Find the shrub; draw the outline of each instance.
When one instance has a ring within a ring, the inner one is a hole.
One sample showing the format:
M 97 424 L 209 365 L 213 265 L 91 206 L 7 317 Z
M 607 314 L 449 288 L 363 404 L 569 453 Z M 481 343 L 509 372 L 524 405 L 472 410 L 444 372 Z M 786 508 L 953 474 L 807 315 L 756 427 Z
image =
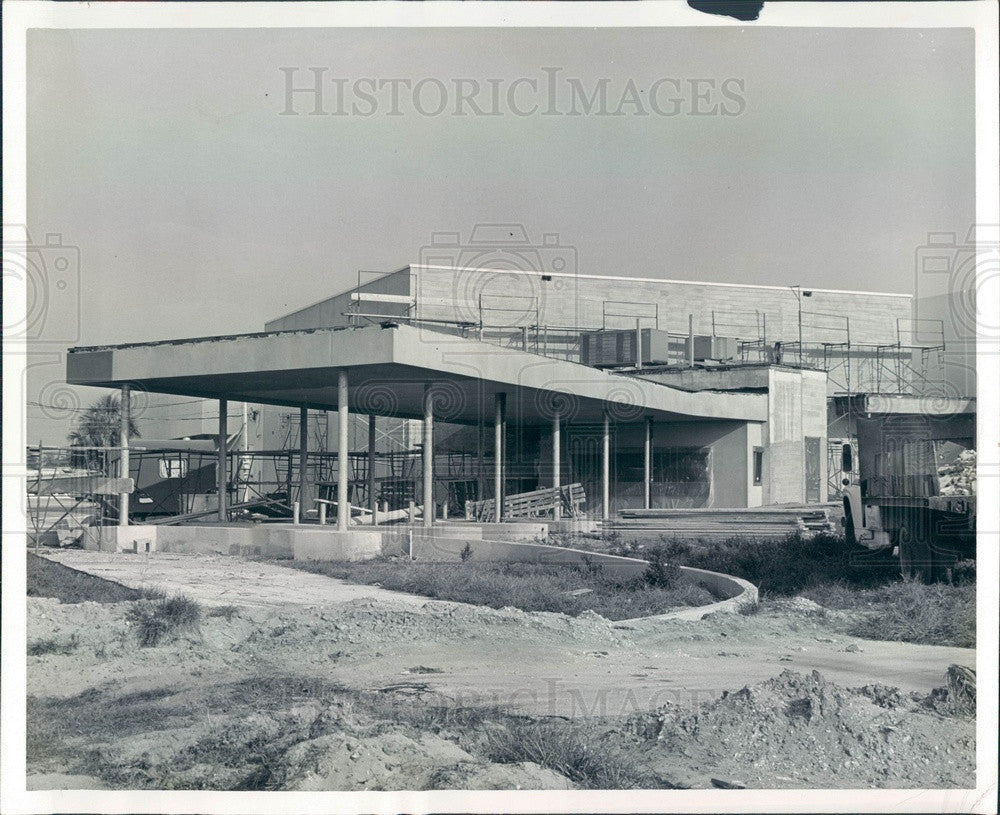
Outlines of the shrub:
M 505 727 L 487 732 L 487 750 L 490 760 L 500 763 L 532 762 L 561 774 L 583 787 L 594 789 L 622 789 L 652 787 L 658 785 L 625 757 L 598 745 L 582 729 L 559 722 L 526 722 L 511 721 Z
M 975 590 L 973 586 L 950 586 L 939 584 L 926 585 L 918 581 L 903 581 L 863 592 L 853 601 L 856 608 L 859 599 L 868 606 L 861 619 L 850 626 L 847 633 L 868 639 L 966 647 L 974 647 L 976 642 L 976 613 Z
M 78 646 L 78 639 L 76 634 L 72 634 L 68 642 L 60 642 L 54 639 L 47 639 L 35 640 L 27 644 L 27 654 L 30 656 L 40 656 L 50 654 L 54 654 L 67 655 L 73 652 Z
M 667 552 L 661 549 L 655 549 L 648 554 L 649 565 L 644 575 L 646 582 L 655 587 L 672 588 L 676 585 L 681 573 L 680 567 L 667 559 Z
M 839 580 L 853 587 L 867 587 L 876 586 L 898 577 L 898 566 L 894 563 L 865 563 L 864 558 L 868 551 L 848 544 L 844 539 L 821 533 L 809 539 L 796 533 L 779 539 L 762 539 L 737 536 L 721 541 L 698 545 L 687 542 L 663 540 L 660 544 L 651 547 L 642 556 L 651 561 L 661 559 L 681 565 L 707 569 L 741 577 L 748 580 L 770 594 L 780 596 L 792 596 L 817 582 Z
M 177 596 L 153 601 L 142 601 L 133 606 L 127 614 L 127 619 L 135 628 L 135 633 L 141 647 L 155 647 L 168 636 L 198 629 L 202 614 L 199 603 L 178 594 Z

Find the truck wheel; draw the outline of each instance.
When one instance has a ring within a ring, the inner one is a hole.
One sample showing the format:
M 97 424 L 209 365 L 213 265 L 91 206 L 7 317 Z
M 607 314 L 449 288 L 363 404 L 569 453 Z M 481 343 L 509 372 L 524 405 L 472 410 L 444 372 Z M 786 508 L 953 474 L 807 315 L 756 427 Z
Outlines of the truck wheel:
M 900 565 L 903 577 L 928 583 L 932 581 L 934 576 L 933 561 L 931 549 L 927 541 L 914 536 L 908 527 L 902 526 L 896 532 L 895 536 L 899 554 Z
M 843 520 L 843 525 L 846 542 L 851 546 L 858 546 L 855 527 L 852 514 L 849 506 L 845 501 L 845 514 Z

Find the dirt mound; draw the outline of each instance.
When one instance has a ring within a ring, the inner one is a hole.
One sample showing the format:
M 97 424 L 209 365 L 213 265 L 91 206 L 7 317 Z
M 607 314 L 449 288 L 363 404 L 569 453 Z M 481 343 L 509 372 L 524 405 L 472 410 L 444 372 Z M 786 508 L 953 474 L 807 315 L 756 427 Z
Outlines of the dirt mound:
M 827 681 L 815 670 L 807 676 L 787 670 L 774 679 L 730 693 L 689 715 L 668 708 L 636 721 L 642 736 L 654 740 L 664 757 L 683 755 L 690 772 L 699 772 L 743 786 L 787 786 L 892 787 L 973 785 L 975 727 L 970 721 L 934 715 L 892 687 L 873 685 L 851 690 Z

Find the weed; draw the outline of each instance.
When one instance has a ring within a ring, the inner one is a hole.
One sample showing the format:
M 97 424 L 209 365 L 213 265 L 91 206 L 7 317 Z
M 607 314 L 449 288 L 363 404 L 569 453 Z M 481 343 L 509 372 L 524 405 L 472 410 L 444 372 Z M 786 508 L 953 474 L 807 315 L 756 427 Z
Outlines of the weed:
M 865 551 L 831 535 L 821 534 L 810 538 L 797 533 L 778 539 L 761 539 L 738 536 L 702 545 L 689 542 L 663 539 L 660 543 L 649 548 L 642 557 L 650 561 L 661 559 L 680 565 L 708 569 L 738 576 L 748 580 L 769 593 L 778 596 L 793 596 L 803 589 L 822 581 L 839 580 L 854 588 L 878 586 L 898 577 L 898 568 L 893 564 L 852 567 L 852 559 Z
M 847 633 L 868 639 L 966 647 L 974 647 L 976 642 L 976 610 L 974 586 L 951 586 L 940 584 L 927 585 L 917 581 L 903 581 L 878 588 L 854 593 L 851 604 L 844 603 L 841 607 L 856 608 L 861 605 L 863 610 L 860 618 L 848 625 Z M 810 592 L 810 600 L 824 595 L 820 592 Z M 832 605 L 835 601 L 828 596 L 824 605 Z
M 460 553 L 460 558 L 462 562 L 466 562 L 472 558 L 473 552 L 470 543 L 466 542 L 465 546 L 463 548 Z
M 504 727 L 487 731 L 487 752 L 492 761 L 503 763 L 530 761 L 560 773 L 581 786 L 593 789 L 631 789 L 655 786 L 654 782 L 622 755 L 595 744 L 588 734 L 569 723 L 553 721 L 524 721 L 510 720 Z
M 657 549 L 650 552 L 648 556 L 649 565 L 645 574 L 645 581 L 653 586 L 665 588 L 674 588 L 681 574 L 680 566 L 667 559 L 668 555 L 663 549 Z
M 27 656 L 39 656 L 51 654 L 67 655 L 75 651 L 78 645 L 78 639 L 76 634 L 72 634 L 68 642 L 60 642 L 54 639 L 47 639 L 35 640 L 27 644 Z
M 195 601 L 180 595 L 153 601 L 141 601 L 128 610 L 126 618 L 134 627 L 139 644 L 143 647 L 154 647 L 168 636 L 198 629 L 202 614 L 200 605 Z
M 225 605 L 227 606 L 213 607 L 207 611 L 206 616 L 210 618 L 216 618 L 220 617 L 225 618 L 226 622 L 229 622 L 238 614 L 239 608 L 233 605 Z

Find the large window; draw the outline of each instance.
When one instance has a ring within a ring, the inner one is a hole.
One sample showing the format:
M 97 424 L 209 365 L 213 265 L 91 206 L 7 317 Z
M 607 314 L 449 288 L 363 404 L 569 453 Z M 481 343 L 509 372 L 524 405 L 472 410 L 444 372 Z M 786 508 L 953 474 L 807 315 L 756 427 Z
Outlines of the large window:
M 683 484 L 708 483 L 710 479 L 710 448 L 668 447 L 654 447 L 652 453 L 652 468 L 651 479 L 654 483 Z M 619 481 L 623 482 L 642 483 L 644 475 L 644 456 L 642 448 L 621 448 L 618 455 L 618 465 Z

